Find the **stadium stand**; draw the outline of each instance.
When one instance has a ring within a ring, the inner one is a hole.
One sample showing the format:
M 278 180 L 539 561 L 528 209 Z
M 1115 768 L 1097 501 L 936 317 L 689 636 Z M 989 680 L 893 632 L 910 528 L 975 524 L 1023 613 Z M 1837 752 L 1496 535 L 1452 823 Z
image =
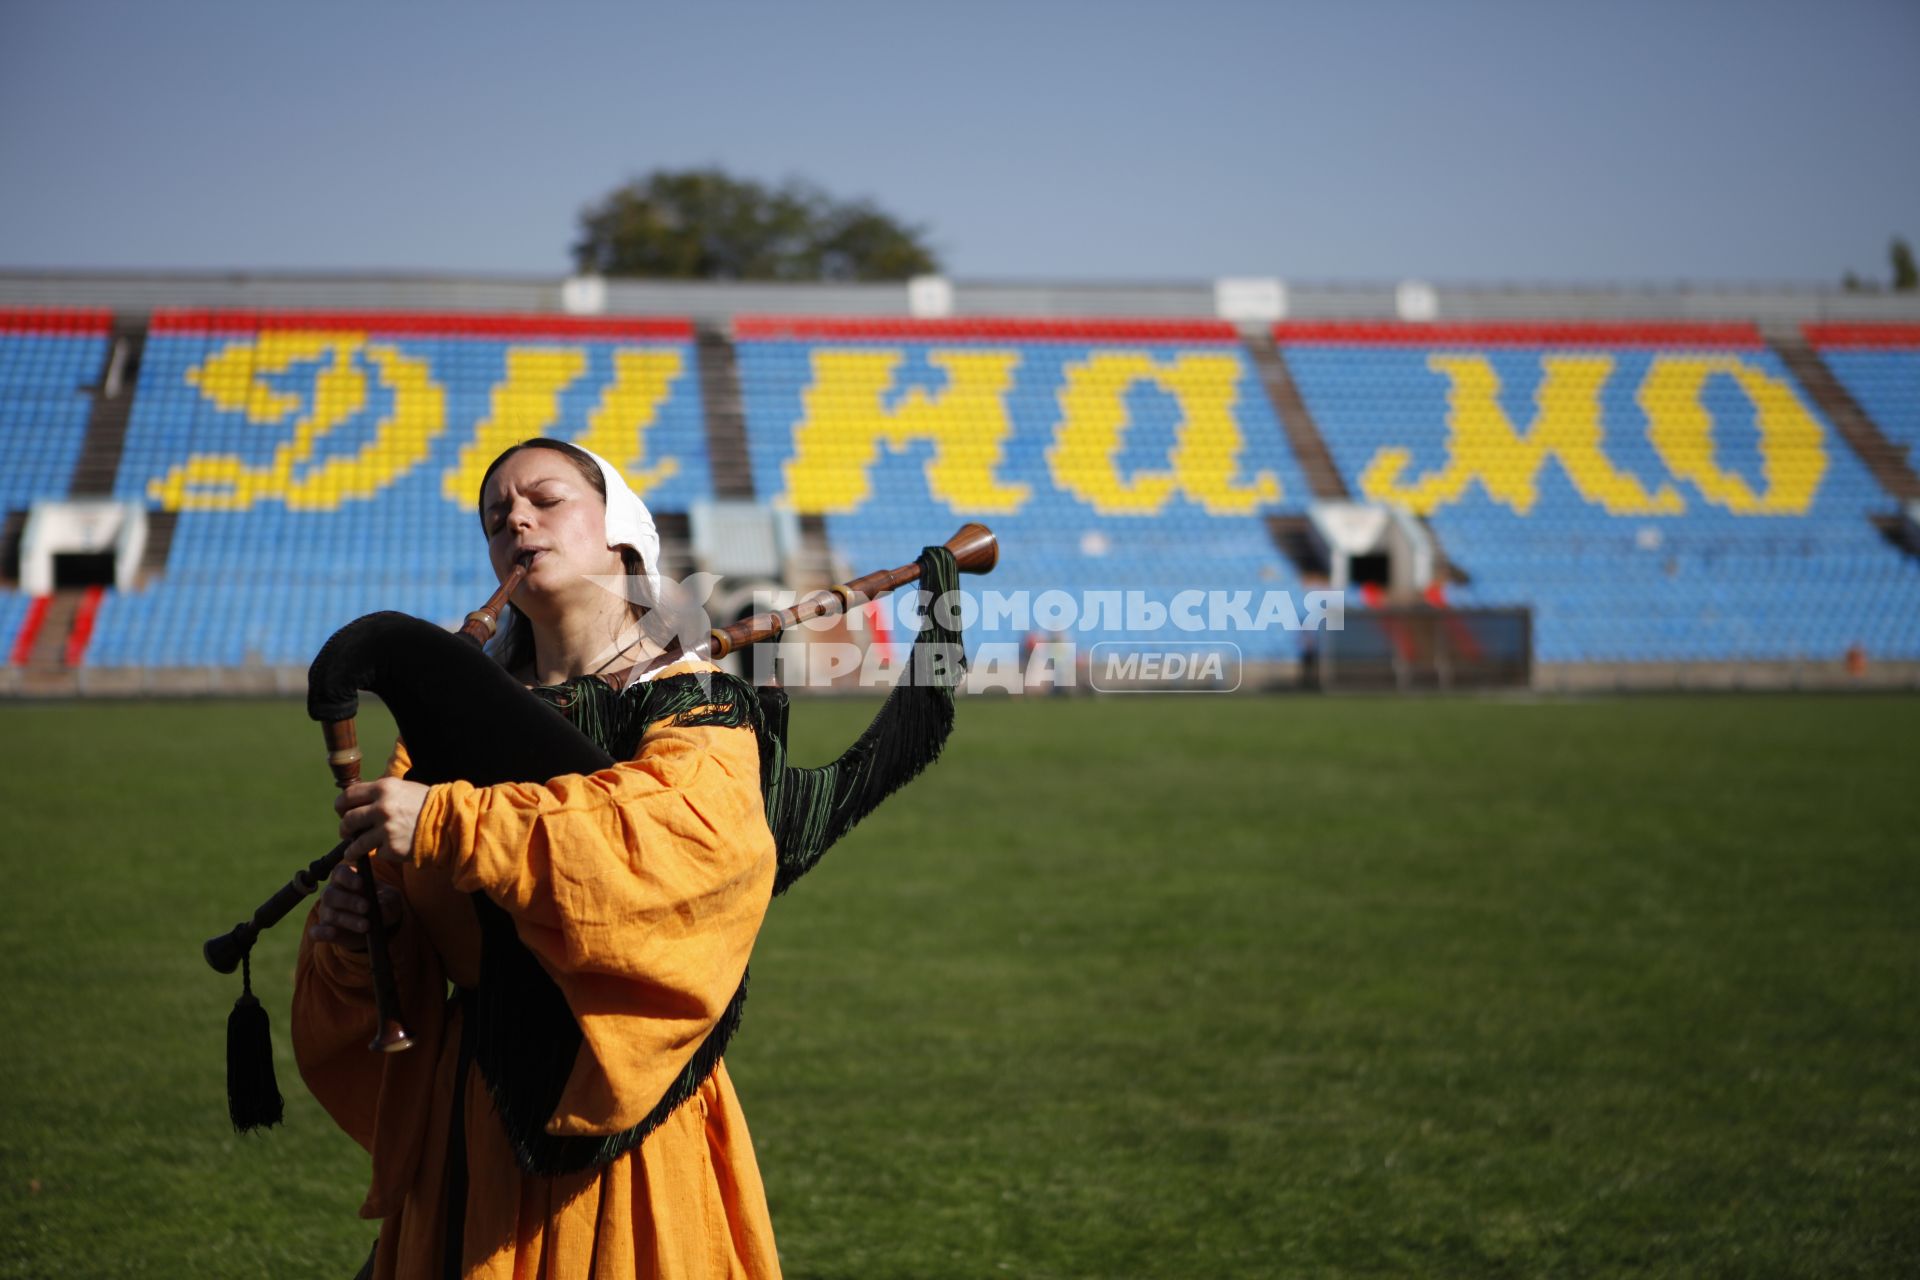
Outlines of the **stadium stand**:
M 15 511 L 39 497 L 66 494 L 84 437 L 90 405 L 89 389 L 99 382 L 108 348 L 112 316 L 102 311 L 0 310 L 0 508 Z
M 238 666 L 306 663 L 332 630 L 364 612 L 393 608 L 452 624 L 492 589 L 473 504 L 484 465 L 507 443 L 540 433 L 578 440 L 613 460 L 661 511 L 678 511 L 709 492 L 691 324 L 683 320 L 602 320 L 426 314 L 235 313 L 178 311 L 153 316 L 114 495 L 178 514 L 163 577 L 140 591 L 106 593 L 85 659 L 92 666 Z
M 0 307 L 0 502 L 13 543 L 32 503 L 95 494 L 142 505 L 154 519 L 137 588 L 69 587 L 35 601 L 0 579 L 0 655 L 78 669 L 300 669 L 341 622 L 389 607 L 452 624 L 491 587 L 471 504 L 480 471 L 501 446 L 536 433 L 575 439 L 613 458 L 666 518 L 718 497 L 779 507 L 850 572 L 893 564 L 976 518 L 1002 535 L 1002 566 L 975 591 L 992 609 L 968 628 L 977 653 L 1062 628 L 1083 646 L 1232 641 L 1254 663 L 1303 658 L 1302 634 L 1228 614 L 1179 612 L 1182 593 L 1215 592 L 1252 615 L 1273 594 L 1305 598 L 1300 538 L 1317 499 L 1399 504 L 1425 520 L 1452 575 L 1415 599 L 1356 589 L 1346 606 L 1530 608 L 1535 659 L 1546 667 L 1802 663 L 1839 669 L 1844 655 L 1920 664 L 1920 561 L 1895 544 L 1913 530 L 1898 514 L 1920 464 L 1920 323 L 1804 323 L 1802 338 L 1743 322 L 1291 320 L 1257 332 L 1210 320 L 896 317 L 747 314 L 697 332 L 689 319 L 404 311 L 164 310 L 136 314 Z M 133 397 L 95 403 L 125 363 Z
M 21 513 L 38 499 L 66 496 L 82 446 L 91 405 L 90 389 L 101 380 L 113 318 L 106 310 L 0 309 L 0 513 Z M 0 592 L 0 651 L 11 655 L 33 605 L 15 591 Z
M 1834 660 L 1856 646 L 1879 657 L 1920 658 L 1920 564 L 1888 544 L 1871 523 L 1895 505 L 1794 383 L 1753 326 L 1664 324 L 1395 324 L 1281 323 L 1273 335 L 1343 475 L 1357 496 L 1405 506 L 1426 518 L 1469 581 L 1450 590 L 1452 603 L 1523 604 L 1534 608 L 1537 658 L 1543 663 Z
M 1920 470 L 1920 325 L 1888 325 L 1834 324 L 1803 326 L 1807 340 L 1821 355 L 1834 375 L 1887 438 L 1904 449 L 1909 468 Z
M 1091 600 L 1136 592 L 1144 623 L 1184 591 L 1216 589 L 1239 594 L 1256 611 L 1266 592 L 1299 592 L 1301 583 L 1265 533 L 1264 514 L 1306 501 L 1308 491 L 1235 328 L 1214 322 L 976 320 L 879 321 L 754 315 L 735 320 L 737 361 L 757 494 L 802 516 L 823 516 L 832 547 L 852 566 L 897 562 L 905 550 L 943 540 L 964 519 L 988 522 L 1002 538 L 1001 566 L 980 590 L 1037 605 L 983 618 L 969 630 L 976 644 L 1017 645 L 1025 628 L 1079 630 L 1095 620 Z M 1293 659 L 1297 637 L 1282 628 L 1243 631 L 1204 617 L 1200 628 L 1183 627 L 1170 615 L 1154 626 L 1127 626 L 1078 639 L 1123 644 L 1232 641 L 1251 659 Z

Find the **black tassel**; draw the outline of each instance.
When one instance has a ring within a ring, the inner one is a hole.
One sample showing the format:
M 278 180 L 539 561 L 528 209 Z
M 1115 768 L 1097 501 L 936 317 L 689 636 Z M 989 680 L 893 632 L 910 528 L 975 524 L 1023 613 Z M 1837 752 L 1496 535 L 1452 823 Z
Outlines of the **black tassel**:
M 283 1102 L 274 1072 L 268 1014 L 252 992 L 250 982 L 250 957 L 243 957 L 243 991 L 230 1014 L 227 1029 L 227 1087 L 230 1118 L 237 1133 L 276 1125 L 283 1119 Z

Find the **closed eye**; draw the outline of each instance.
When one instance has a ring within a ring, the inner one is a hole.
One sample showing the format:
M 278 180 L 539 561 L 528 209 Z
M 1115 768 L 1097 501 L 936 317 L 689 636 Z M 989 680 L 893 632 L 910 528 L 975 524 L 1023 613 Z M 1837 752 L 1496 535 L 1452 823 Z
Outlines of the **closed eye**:
M 506 529 L 507 521 L 512 511 L 512 506 L 508 501 L 502 500 L 485 526 L 488 538 L 497 536 Z M 549 489 L 528 495 L 528 499 L 535 507 L 544 508 L 551 507 L 567 500 L 571 495 Z M 539 482 L 545 484 L 552 482 Z

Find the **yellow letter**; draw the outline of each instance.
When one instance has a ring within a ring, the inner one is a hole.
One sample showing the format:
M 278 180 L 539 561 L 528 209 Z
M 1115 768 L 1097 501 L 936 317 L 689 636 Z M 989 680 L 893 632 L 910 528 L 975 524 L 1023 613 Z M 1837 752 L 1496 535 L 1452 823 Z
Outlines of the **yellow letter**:
M 263 376 L 283 373 L 297 364 L 330 359 L 330 366 L 315 375 L 314 411 L 295 425 L 294 440 L 279 446 L 267 466 L 257 466 L 232 453 L 193 455 L 147 485 L 148 495 L 168 510 L 245 510 L 259 498 L 277 494 L 276 477 L 283 477 L 319 433 L 333 425 L 342 402 L 365 397 L 350 358 L 359 336 L 319 332 L 280 331 L 263 334 L 254 342 L 232 342 L 184 375 L 218 410 L 242 413 L 251 425 L 274 427 L 299 410 L 299 397 L 276 390 Z M 323 410 L 321 387 L 328 388 Z
M 424 362 L 386 346 L 363 347 L 364 335 L 332 332 L 288 331 L 264 333 L 255 343 L 232 343 L 185 375 L 220 410 L 243 413 L 251 424 L 275 426 L 299 410 L 299 397 L 278 391 L 262 375 L 283 373 L 298 363 L 326 360 L 315 376 L 311 408 L 264 466 L 253 465 L 237 454 L 195 455 L 148 485 L 148 494 L 168 509 L 243 510 L 262 499 L 277 498 L 293 509 L 336 510 L 345 498 L 369 498 L 424 459 L 444 424 L 444 396 Z M 375 365 L 394 397 L 392 413 L 377 424 L 374 437 L 353 455 L 331 458 L 297 476 L 294 469 L 312 459 L 322 438 L 366 410 L 368 383 L 355 355 L 362 354 Z
M 673 349 L 616 351 L 614 358 L 615 377 L 590 417 L 586 433 L 575 440 L 577 444 L 607 459 L 621 472 L 635 492 L 642 497 L 678 471 L 678 460 L 669 457 L 651 468 L 643 466 L 646 457 L 645 434 L 652 425 L 672 383 L 682 370 L 681 352 Z
M 1822 430 L 1789 386 L 1743 360 L 1729 356 L 1663 356 L 1653 361 L 1637 397 L 1650 422 L 1649 435 L 1656 450 L 1676 476 L 1692 482 L 1708 500 L 1738 514 L 1806 514 L 1828 465 Z M 1732 377 L 1753 404 L 1766 490 L 1756 495 L 1743 477 L 1721 469 L 1714 459 L 1714 422 L 1700 399 L 1707 379 L 1716 373 Z
M 1011 351 L 939 350 L 929 353 L 929 362 L 949 375 L 947 389 L 934 398 L 918 387 L 908 392 L 897 409 L 888 410 L 883 402 L 904 353 L 896 350 L 818 350 L 813 355 L 813 379 L 802 396 L 803 416 L 794 433 L 795 453 L 784 467 L 789 503 L 798 514 L 847 513 L 857 510 L 871 494 L 870 469 L 877 460 L 881 443 L 898 452 L 917 440 L 931 440 L 935 451 L 924 469 L 930 494 L 958 512 L 1001 513 L 1017 511 L 1030 493 L 1026 485 L 1000 483 L 993 474 L 1012 429 L 1003 400 L 1019 356 Z
M 378 424 L 373 438 L 356 454 L 332 457 L 296 478 L 289 474 L 278 479 L 278 491 L 290 509 L 336 510 L 344 499 L 369 499 L 424 460 L 445 424 L 444 394 L 424 360 L 403 354 L 391 346 L 368 346 L 364 354 L 381 371 L 382 381 L 394 391 L 393 412 Z
M 249 422 L 264 425 L 278 423 L 299 409 L 299 397 L 278 391 L 259 376 L 283 373 L 295 364 L 319 359 L 335 351 L 341 335 L 321 332 L 272 331 L 261 335 L 256 342 L 234 341 L 183 375 L 186 382 L 197 387 L 204 397 L 224 412 L 243 412 Z
M 479 484 L 492 460 L 510 446 L 528 438 L 548 435 L 558 415 L 559 396 L 586 370 L 586 353 L 578 347 L 515 347 L 508 349 L 505 379 L 492 389 L 489 416 L 478 424 L 472 439 L 461 449 L 456 462 L 443 476 L 442 491 L 444 498 L 466 507 L 477 507 Z
M 1157 514 L 1177 489 L 1215 515 L 1247 514 L 1282 495 L 1273 474 L 1261 472 L 1250 486 L 1236 487 L 1233 483 L 1244 441 L 1233 414 L 1241 375 L 1240 362 L 1227 355 L 1186 354 L 1164 364 L 1138 352 L 1098 353 L 1068 369 L 1059 396 L 1063 419 L 1046 457 L 1056 486 L 1106 514 Z M 1142 381 L 1160 387 L 1174 397 L 1181 410 L 1169 472 L 1140 472 L 1131 481 L 1120 477 L 1117 462 L 1124 449 L 1127 426 L 1126 394 Z
M 1666 484 L 1650 495 L 1635 476 L 1615 467 L 1604 453 L 1599 394 L 1613 368 L 1613 358 L 1602 355 L 1543 355 L 1543 377 L 1535 393 L 1536 417 L 1524 435 L 1516 430 L 1499 403 L 1500 381 L 1486 358 L 1480 355 L 1432 355 L 1427 365 L 1450 379 L 1448 457 L 1445 467 L 1406 484 L 1401 477 L 1411 460 L 1410 450 L 1397 447 L 1381 448 L 1361 476 L 1361 489 L 1368 498 L 1402 506 L 1422 516 L 1460 500 L 1473 480 L 1479 480 L 1489 497 L 1526 516 L 1538 499 L 1537 473 L 1549 457 L 1557 460 L 1581 497 L 1615 515 L 1676 514 L 1685 508 L 1679 494 Z

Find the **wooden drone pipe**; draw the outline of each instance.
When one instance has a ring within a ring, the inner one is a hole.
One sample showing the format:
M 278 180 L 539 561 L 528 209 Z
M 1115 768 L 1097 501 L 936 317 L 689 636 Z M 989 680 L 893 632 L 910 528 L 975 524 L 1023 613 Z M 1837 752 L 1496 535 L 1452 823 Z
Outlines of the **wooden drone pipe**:
M 712 629 L 706 641 L 696 647 L 696 654 L 716 661 L 740 649 L 778 637 L 782 632 L 821 617 L 845 613 L 858 605 L 918 580 L 920 570 L 917 562 L 866 575 L 816 592 L 787 608 L 751 616 L 722 629 Z M 961 573 L 982 574 L 992 571 L 997 561 L 997 538 L 985 525 L 969 522 L 943 545 L 954 554 L 957 567 Z M 649 669 L 679 661 L 686 655 L 673 653 L 654 660 Z
M 369 1048 L 386 1054 L 412 1048 L 414 1043 L 403 1023 L 373 864 L 373 850 L 361 857 L 359 878 L 369 925 L 366 937 L 377 1010 L 377 1030 Z M 361 754 L 354 720 L 322 723 L 330 767 L 336 786 L 342 790 L 360 781 Z

